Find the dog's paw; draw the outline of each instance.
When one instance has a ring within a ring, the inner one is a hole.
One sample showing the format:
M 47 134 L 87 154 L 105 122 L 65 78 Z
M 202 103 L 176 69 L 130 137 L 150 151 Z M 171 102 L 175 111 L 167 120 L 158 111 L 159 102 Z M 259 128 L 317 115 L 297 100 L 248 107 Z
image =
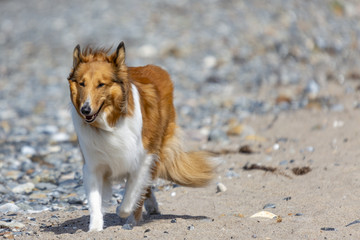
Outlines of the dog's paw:
M 122 205 L 121 205 L 119 206 L 118 206 L 116 210 L 116 214 L 121 218 L 127 218 L 131 215 L 132 211 L 128 209 L 123 209 Z
M 145 200 L 145 209 L 147 213 L 147 215 L 160 215 L 160 211 L 159 211 L 157 203 L 155 201 L 155 205 L 153 202 L 146 202 Z
M 101 222 L 91 222 L 89 226 L 89 232 L 95 232 L 102 231 L 103 229 L 103 222 L 99 223 Z

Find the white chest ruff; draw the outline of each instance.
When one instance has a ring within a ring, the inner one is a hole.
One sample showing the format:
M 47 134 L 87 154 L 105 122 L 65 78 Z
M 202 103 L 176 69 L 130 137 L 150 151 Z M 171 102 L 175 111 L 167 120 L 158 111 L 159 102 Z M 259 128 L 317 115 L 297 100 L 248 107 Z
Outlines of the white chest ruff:
M 105 113 L 100 114 L 97 120 L 100 125 L 101 129 L 95 128 L 84 122 L 84 121 L 78 114 L 74 107 L 72 105 L 72 116 L 76 132 L 78 136 L 80 147 L 84 156 L 86 165 L 90 168 L 97 169 L 95 168 L 104 167 L 110 170 L 112 178 L 124 178 L 127 173 L 135 171 L 140 167 L 142 159 L 147 155 L 142 143 L 142 118 L 139 95 L 138 91 L 134 85 L 132 85 L 132 90 L 135 106 L 133 116 L 120 119 L 114 127 L 110 127 L 107 123 Z

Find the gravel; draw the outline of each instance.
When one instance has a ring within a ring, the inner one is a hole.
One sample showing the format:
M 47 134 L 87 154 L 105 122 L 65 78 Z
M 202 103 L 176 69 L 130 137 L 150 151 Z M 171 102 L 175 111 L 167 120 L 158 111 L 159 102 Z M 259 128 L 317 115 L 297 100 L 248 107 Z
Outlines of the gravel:
M 211 0 L 206 4 L 186 0 L 176 1 L 155 0 L 150 2 L 134 1 L 119 2 L 114 0 L 104 1 L 39 1 L 33 0 L 17 2 L 5 0 L 0 2 L 0 190 L 0 213 L 34 212 L 48 210 L 85 209 L 87 203 L 82 185 L 82 157 L 78 148 L 69 112 L 69 93 L 66 79 L 72 63 L 72 50 L 78 42 L 83 46 L 90 43 L 103 46 L 117 45 L 123 39 L 126 45 L 128 65 L 134 66 L 152 63 L 162 66 L 170 72 L 175 86 L 175 103 L 178 114 L 178 123 L 187 131 L 198 130 L 207 141 L 227 142 L 229 137 L 226 133 L 230 119 L 242 120 L 254 114 L 274 114 L 301 109 L 314 102 L 327 111 L 344 112 L 344 107 L 331 96 L 319 97 L 330 82 L 338 82 L 349 92 L 357 91 L 347 84 L 348 79 L 360 79 L 359 57 L 360 14 L 356 0 L 337 2 L 336 6 L 330 1 L 298 1 L 276 0 L 266 3 L 262 1 L 229 1 Z M 235 179 L 240 175 L 230 169 L 225 177 Z M 122 199 L 121 194 L 114 193 L 112 203 Z M 282 92 L 283 87 L 292 93 L 288 96 Z M 307 147 L 305 151 L 314 152 L 314 147 Z M 113 187 L 116 191 L 123 192 L 123 188 Z M 287 101 L 275 101 L 280 96 Z M 301 91 L 291 92 L 294 86 Z

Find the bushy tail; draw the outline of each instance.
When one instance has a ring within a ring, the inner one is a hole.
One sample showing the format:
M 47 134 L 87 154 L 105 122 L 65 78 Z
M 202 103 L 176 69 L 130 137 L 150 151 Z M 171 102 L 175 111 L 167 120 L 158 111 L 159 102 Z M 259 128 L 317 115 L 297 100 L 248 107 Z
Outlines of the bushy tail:
M 215 174 L 215 168 L 219 165 L 219 161 L 211 154 L 206 152 L 184 152 L 181 139 L 178 134 L 175 135 L 165 143 L 160 156 L 160 161 L 157 167 L 157 172 L 159 177 L 176 183 L 183 186 L 194 187 L 201 187 L 205 186 L 214 178 Z

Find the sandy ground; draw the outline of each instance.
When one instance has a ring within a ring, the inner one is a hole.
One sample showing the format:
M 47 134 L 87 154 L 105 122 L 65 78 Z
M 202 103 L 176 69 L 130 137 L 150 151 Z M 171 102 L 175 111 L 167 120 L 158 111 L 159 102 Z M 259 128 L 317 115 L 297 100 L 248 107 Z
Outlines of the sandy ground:
M 315 108 L 283 113 L 276 115 L 250 116 L 241 126 L 252 129 L 252 134 L 233 136 L 229 142 L 211 146 L 206 144 L 201 146 L 220 153 L 224 162 L 219 168 L 217 177 L 212 184 L 205 188 L 195 189 L 181 187 L 156 192 L 162 215 L 145 218 L 144 222 L 132 230 L 121 229 L 124 222 L 115 215 L 115 207 L 108 209 L 105 219 L 106 228 L 101 232 L 87 232 L 89 219 L 88 211 L 61 212 L 63 211 L 14 216 L 17 220 L 25 224 L 28 232 L 32 232 L 31 236 L 20 238 L 36 239 L 200 239 L 360 239 L 360 224 L 347 225 L 359 219 L 360 180 L 358 159 L 360 155 L 360 150 L 358 146 L 360 131 L 359 125 L 360 109 L 354 109 L 353 103 L 358 97 L 358 93 L 344 94 L 336 96 L 346 108 L 340 112 L 334 112 L 319 110 Z M 249 218 L 254 214 L 263 210 L 276 214 L 278 217 L 274 219 L 260 218 Z M 311 171 L 303 175 L 295 175 L 292 170 L 297 167 L 310 167 Z M 264 167 L 275 171 L 263 171 L 266 169 L 246 170 L 242 168 L 248 163 Z M 227 187 L 227 191 L 217 193 L 216 185 L 219 181 Z M 246 145 L 251 154 L 239 153 L 239 149 Z M 274 204 L 275 208 L 262 209 L 267 204 Z M 229 171 L 239 175 L 230 177 Z M 338 91 L 335 85 L 332 92 Z

